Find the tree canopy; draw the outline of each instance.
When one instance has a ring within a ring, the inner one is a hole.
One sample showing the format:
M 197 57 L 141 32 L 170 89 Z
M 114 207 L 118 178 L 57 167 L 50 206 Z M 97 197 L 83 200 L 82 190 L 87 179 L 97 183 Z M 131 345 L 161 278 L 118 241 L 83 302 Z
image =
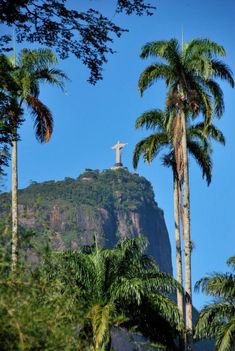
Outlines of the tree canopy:
M 113 42 L 113 36 L 119 37 L 127 30 L 120 27 L 111 20 L 92 7 L 85 11 L 79 11 L 74 8 L 71 9 L 67 0 L 44 0 L 40 1 L 30 0 L 18 0 L 13 2 L 5 0 L 0 0 L 0 21 L 8 26 L 15 25 L 16 37 L 17 42 L 21 43 L 27 41 L 31 43 L 36 42 L 42 46 L 53 47 L 58 54 L 60 58 L 64 59 L 68 57 L 70 53 L 74 54 L 89 69 L 90 73 L 88 81 L 93 84 L 102 78 L 102 66 L 107 60 L 107 55 L 114 52 L 111 46 Z M 128 15 L 135 14 L 140 16 L 145 14 L 152 15 L 155 7 L 143 0 L 116 0 L 116 13 L 124 13 Z M 2 35 L 0 38 L 0 47 L 4 50 L 10 50 L 9 44 L 11 40 L 11 35 Z
M 0 258 L 0 270 L 1 274 L 0 285 L 1 296 L 0 301 L 1 324 L 0 333 L 0 350 L 14 351 L 48 350 L 79 350 L 106 351 L 111 350 L 111 329 L 121 325 L 128 330 L 139 332 L 156 345 L 160 345 L 167 350 L 176 350 L 175 337 L 183 332 L 183 325 L 176 304 L 169 298 L 169 294 L 174 292 L 178 285 L 171 276 L 160 272 L 156 264 L 152 258 L 144 254 L 147 243 L 146 239 L 140 236 L 130 240 L 126 239 L 121 241 L 112 249 L 101 249 L 96 241 L 94 245 L 82 247 L 78 250 L 69 250 L 53 252 L 43 256 L 40 263 L 33 269 L 28 261 L 12 275 L 8 275 L 6 262 Z

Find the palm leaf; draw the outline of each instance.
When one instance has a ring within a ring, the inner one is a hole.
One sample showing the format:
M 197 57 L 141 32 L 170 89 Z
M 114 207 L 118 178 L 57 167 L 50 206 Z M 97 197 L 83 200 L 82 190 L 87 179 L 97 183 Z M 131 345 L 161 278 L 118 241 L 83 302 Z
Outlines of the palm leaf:
M 180 60 L 180 56 L 179 47 L 178 43 L 176 39 L 172 39 L 168 41 L 158 41 L 150 42 L 146 44 L 142 47 L 140 57 L 143 58 L 154 57 L 158 57 L 164 59 L 170 63 L 171 64 L 176 65 L 174 64 L 179 64 Z
M 235 278 L 233 274 L 228 273 L 222 274 L 215 273 L 211 275 L 201 279 L 196 283 L 195 288 L 197 291 L 201 289 L 204 294 L 214 296 L 216 297 L 231 298 L 235 299 Z
M 33 76 L 33 80 L 40 81 L 38 82 L 43 82 L 58 86 L 60 88 L 63 90 L 64 90 L 64 81 L 65 79 L 68 80 L 68 78 L 65 73 L 61 70 L 53 68 L 54 69 L 42 68 L 44 69 L 39 69 L 34 72 Z
M 228 259 L 227 264 L 230 266 L 234 269 L 235 269 L 235 256 L 232 256 Z
M 172 72 L 169 66 L 164 64 L 152 64 L 146 68 L 140 76 L 138 83 L 138 88 L 141 95 L 142 96 L 144 91 L 148 88 L 152 86 L 158 79 L 164 79 L 167 85 L 171 82 L 172 76 Z
M 206 178 L 208 186 L 211 182 L 212 172 L 212 161 L 210 155 L 210 154 L 206 148 L 202 146 L 197 142 L 196 141 L 189 140 L 187 143 L 190 154 L 192 155 L 200 167 L 202 171 L 202 176 Z
M 137 129 L 145 127 L 147 130 L 150 129 L 157 129 L 159 128 L 164 129 L 166 122 L 166 116 L 164 112 L 163 112 L 159 109 L 154 109 L 156 110 L 151 110 L 144 113 L 139 117 L 137 118 L 135 126 Z
M 219 60 L 213 59 L 211 61 L 212 63 L 213 77 L 223 79 L 221 80 L 225 80 L 231 85 L 229 86 L 234 87 L 234 83 L 233 76 L 231 69 L 226 64 Z
M 53 120 L 52 115 L 49 109 L 37 98 L 31 95 L 27 95 L 26 101 L 31 110 L 31 113 L 34 118 L 34 127 L 36 132 L 36 136 L 39 141 L 41 142 L 45 142 L 47 143 L 50 139 L 53 129 Z
M 198 56 L 205 55 L 209 57 L 220 55 L 221 56 L 225 56 L 226 52 L 224 48 L 220 45 L 215 42 L 208 39 L 203 39 L 199 38 L 201 39 L 195 39 L 188 43 L 185 49 L 185 61 L 190 59 L 192 55 L 196 55 Z
M 39 49 L 35 50 L 23 49 L 21 52 L 17 61 L 17 66 L 21 67 L 29 72 L 35 72 L 36 69 L 43 69 L 49 67 L 47 66 L 55 65 L 58 63 L 57 59 L 54 53 L 49 49 Z
M 140 157 L 142 156 L 145 162 L 150 163 L 151 163 L 153 159 L 154 159 L 164 146 L 168 146 L 169 142 L 169 140 L 166 133 L 156 133 L 150 136 L 137 143 L 134 151 L 133 160 L 133 167 L 137 169 L 138 162 Z
M 165 296 L 161 294 L 155 294 L 152 298 L 151 300 L 153 304 L 157 309 L 159 313 L 164 319 L 170 323 L 170 325 L 175 325 L 178 330 L 182 330 L 184 329 L 183 324 L 178 308 L 175 304 L 170 298 Z
M 218 331 L 218 334 L 216 340 L 216 347 L 218 351 L 229 351 L 234 350 L 235 346 L 235 317 L 233 317 L 229 322 L 222 326 L 221 327 Z
M 110 303 L 104 306 L 98 305 L 97 304 L 93 306 L 92 307 L 88 314 L 88 318 L 91 319 L 92 328 L 93 332 L 93 338 L 94 342 L 95 350 L 96 351 L 102 350 L 110 330 L 109 325 L 111 321 L 111 316 L 114 311 L 114 305 Z
M 214 80 L 208 79 L 206 83 L 207 86 L 211 93 L 214 98 L 214 111 L 217 117 L 221 117 L 224 112 L 224 105 L 223 96 L 223 92 L 218 83 L 217 84 Z

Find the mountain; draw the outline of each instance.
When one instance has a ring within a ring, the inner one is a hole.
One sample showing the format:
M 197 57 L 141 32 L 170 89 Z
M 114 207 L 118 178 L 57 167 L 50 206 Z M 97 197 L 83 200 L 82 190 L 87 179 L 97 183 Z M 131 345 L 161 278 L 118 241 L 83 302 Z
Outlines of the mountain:
M 171 248 L 162 210 L 157 206 L 151 184 L 143 177 L 129 172 L 126 168 L 120 169 L 99 171 L 87 169 L 76 179 L 66 178 L 62 181 L 49 181 L 41 183 L 33 182 L 26 188 L 19 191 L 19 201 L 20 243 L 24 242 L 22 254 L 29 247 L 33 237 L 34 243 L 47 244 L 49 238 L 54 249 L 75 248 L 81 245 L 94 244 L 94 235 L 101 246 L 111 247 L 121 238 L 127 237 L 131 238 L 140 235 L 144 235 L 149 239 L 148 253 L 154 257 L 162 270 L 172 275 Z M 136 343 L 141 343 L 140 351 L 149 351 L 154 350 L 146 342 L 145 338 L 115 327 L 112 333 L 113 339 L 113 345 L 116 351 L 136 351 Z M 11 202 L 11 193 L 0 194 L 0 230 L 3 235 L 1 240 L 5 241 L 5 236 L 11 235 L 11 214 L 10 210 Z M 209 342 L 199 342 L 194 345 L 194 350 L 212 351 L 214 345 Z M 36 257 L 32 255 L 30 248 L 25 254 L 31 255 L 31 260 Z M 198 313 L 194 309 L 195 319 Z
M 54 249 L 62 249 L 68 247 L 76 248 L 81 245 L 88 245 L 94 243 L 94 236 L 103 247 L 112 247 L 120 238 L 146 235 L 149 241 L 148 253 L 156 259 L 162 271 L 172 274 L 171 249 L 163 212 L 158 206 L 154 199 L 154 194 L 151 184 L 144 178 L 125 169 L 97 171 L 88 169 L 76 179 L 66 178 L 62 181 L 49 181 L 42 183 L 33 182 L 29 187 L 19 191 L 19 222 L 24 234 L 24 230 L 33 228 L 39 240 L 43 240 L 46 236 L 50 235 Z M 10 217 L 10 193 L 1 194 L 0 208 L 1 222 L 9 223 Z

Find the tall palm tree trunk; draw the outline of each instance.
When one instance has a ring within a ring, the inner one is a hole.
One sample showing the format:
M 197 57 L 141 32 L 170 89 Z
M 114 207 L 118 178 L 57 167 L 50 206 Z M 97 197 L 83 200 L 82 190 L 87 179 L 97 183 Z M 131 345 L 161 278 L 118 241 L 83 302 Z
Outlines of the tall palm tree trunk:
M 182 252 L 181 243 L 180 222 L 180 185 L 176 174 L 174 174 L 174 214 L 175 230 L 176 252 L 176 278 L 178 283 L 182 286 L 183 286 L 182 262 Z M 183 320 L 184 318 L 184 300 L 183 293 L 181 290 L 177 289 L 177 305 L 182 318 Z M 179 341 L 179 346 L 180 350 L 184 350 L 185 349 L 185 345 L 184 341 L 180 336 Z
M 192 293 L 191 270 L 191 248 L 190 225 L 190 204 L 189 183 L 188 160 L 188 155 L 186 133 L 186 124 L 185 115 L 183 111 L 181 111 L 182 135 L 182 143 L 183 165 L 183 181 L 184 187 L 183 202 L 183 229 L 185 245 L 184 246 L 184 255 L 185 277 L 185 292 L 186 296 L 185 301 L 185 319 L 187 332 L 186 349 L 188 351 L 192 350 L 192 331 L 193 327 L 192 320 Z
M 174 176 L 174 217 L 175 229 L 176 251 L 176 272 L 177 280 L 179 284 L 183 285 L 182 266 L 182 254 L 181 246 L 180 225 L 180 210 L 179 205 L 180 207 L 179 188 L 179 183 L 175 174 Z M 178 290 L 177 291 L 177 305 L 183 319 L 184 314 L 183 309 L 183 296 L 182 291 Z
M 12 263 L 11 267 L 13 272 L 16 268 L 18 257 L 18 179 L 17 158 L 17 142 L 15 139 L 12 144 Z

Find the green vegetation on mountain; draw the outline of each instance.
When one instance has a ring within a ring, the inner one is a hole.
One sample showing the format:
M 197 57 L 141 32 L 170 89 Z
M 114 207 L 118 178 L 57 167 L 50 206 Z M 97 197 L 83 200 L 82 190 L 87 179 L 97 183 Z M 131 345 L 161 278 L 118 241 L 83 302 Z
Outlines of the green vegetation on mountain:
M 156 204 L 151 184 L 143 177 L 131 173 L 125 169 L 118 170 L 105 170 L 100 172 L 96 170 L 86 170 L 77 179 L 67 178 L 61 181 L 49 181 L 41 183 L 31 182 L 30 186 L 19 191 L 18 205 L 20 229 L 20 248 L 32 247 L 40 245 L 46 246 L 50 244 L 53 249 L 76 248 L 82 245 L 88 245 L 92 243 L 95 234 L 102 246 L 111 247 L 117 242 L 119 238 L 146 235 L 150 243 L 149 252 L 158 262 L 162 270 L 172 274 L 170 246 L 169 239 L 162 211 Z M 10 242 L 11 227 L 10 194 L 6 192 L 0 196 L 0 207 L 1 223 L 4 233 L 4 242 Z
M 26 188 L 19 191 L 19 203 L 26 206 L 37 209 L 49 206 L 52 200 L 61 205 L 71 203 L 71 210 L 74 205 L 81 204 L 91 206 L 100 206 L 108 209 L 113 206 L 114 200 L 114 193 L 118 194 L 120 191 L 121 200 L 119 205 L 120 209 L 139 206 L 143 198 L 143 193 L 147 202 L 153 197 L 152 189 L 149 182 L 145 179 L 136 175 L 123 170 L 114 171 L 109 169 L 102 172 L 94 170 L 87 170 L 76 179 L 68 177 L 61 181 L 48 181 L 41 183 L 33 182 Z M 9 210 L 10 206 L 9 200 L 11 195 L 6 193 L 1 195 L 0 211 L 4 213 Z

